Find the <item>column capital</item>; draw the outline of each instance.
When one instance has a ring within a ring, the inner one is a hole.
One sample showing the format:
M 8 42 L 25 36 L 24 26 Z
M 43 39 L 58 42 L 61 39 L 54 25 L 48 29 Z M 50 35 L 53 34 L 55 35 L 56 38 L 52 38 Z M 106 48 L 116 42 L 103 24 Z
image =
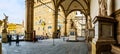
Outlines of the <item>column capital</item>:
M 67 24 L 67 20 L 65 20 L 64 23 Z
M 25 0 L 25 2 L 27 6 L 34 5 L 34 0 Z

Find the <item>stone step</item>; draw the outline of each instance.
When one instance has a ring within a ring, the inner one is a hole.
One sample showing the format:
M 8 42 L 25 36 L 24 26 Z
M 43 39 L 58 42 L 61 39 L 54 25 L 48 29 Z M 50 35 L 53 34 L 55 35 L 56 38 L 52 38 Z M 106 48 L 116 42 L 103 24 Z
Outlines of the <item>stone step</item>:
M 113 54 L 120 54 L 120 47 L 113 45 L 112 46 L 112 50 L 111 50 Z

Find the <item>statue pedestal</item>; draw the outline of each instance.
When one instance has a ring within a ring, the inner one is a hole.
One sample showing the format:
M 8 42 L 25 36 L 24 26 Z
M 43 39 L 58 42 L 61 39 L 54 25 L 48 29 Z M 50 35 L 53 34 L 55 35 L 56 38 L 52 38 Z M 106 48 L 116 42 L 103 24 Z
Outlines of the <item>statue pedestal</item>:
M 114 39 L 114 23 L 117 21 L 113 18 L 111 17 L 108 17 L 96 16 L 93 21 L 95 26 L 94 25 L 95 29 L 95 36 L 92 41 L 92 43 L 94 43 L 96 50 L 96 54 L 99 54 L 109 52 L 111 51 L 111 44 L 115 44 L 116 42 Z
M 90 40 L 91 42 L 94 37 L 94 32 L 95 34 L 94 29 L 88 29 L 88 38 L 87 36 L 88 43 Z
M 68 41 L 77 41 L 77 38 L 75 29 L 70 29 L 70 33 Z
M 2 54 L 2 44 L 0 40 L 0 54 Z
M 2 42 L 5 43 L 7 42 L 7 32 L 2 32 Z

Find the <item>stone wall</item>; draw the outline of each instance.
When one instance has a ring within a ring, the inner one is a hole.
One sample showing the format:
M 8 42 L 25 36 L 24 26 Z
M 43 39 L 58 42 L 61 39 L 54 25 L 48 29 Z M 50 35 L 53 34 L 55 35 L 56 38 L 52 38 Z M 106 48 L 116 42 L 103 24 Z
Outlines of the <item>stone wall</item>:
M 92 19 L 93 20 L 95 16 L 98 16 L 99 5 L 98 4 L 98 0 L 91 0 L 90 7 L 90 15 Z
M 120 9 L 120 2 L 119 4 L 120 0 L 114 0 L 115 2 L 114 1 L 115 5 L 114 8 L 115 6 L 115 11 Z

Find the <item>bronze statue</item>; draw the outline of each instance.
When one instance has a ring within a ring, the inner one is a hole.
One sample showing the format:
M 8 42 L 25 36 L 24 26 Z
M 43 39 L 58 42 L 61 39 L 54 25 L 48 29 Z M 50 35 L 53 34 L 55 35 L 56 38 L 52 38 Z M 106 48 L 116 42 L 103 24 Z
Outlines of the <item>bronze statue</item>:
M 107 0 L 98 0 L 99 8 L 99 16 L 107 16 Z

